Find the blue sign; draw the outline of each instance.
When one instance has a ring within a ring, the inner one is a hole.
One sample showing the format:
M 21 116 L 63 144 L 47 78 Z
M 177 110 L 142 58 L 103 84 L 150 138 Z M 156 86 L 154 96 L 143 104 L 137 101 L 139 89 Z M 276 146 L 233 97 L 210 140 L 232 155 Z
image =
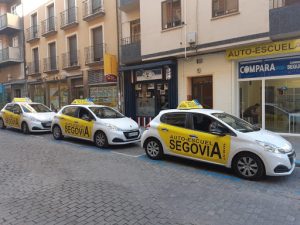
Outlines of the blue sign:
M 0 94 L 3 94 L 4 92 L 4 87 L 1 83 L 0 85 Z
M 300 75 L 300 58 L 298 55 L 297 57 L 281 58 L 270 59 L 253 61 L 247 62 L 243 62 L 239 63 L 239 78 L 253 78 L 266 77 L 277 76 L 296 75 Z

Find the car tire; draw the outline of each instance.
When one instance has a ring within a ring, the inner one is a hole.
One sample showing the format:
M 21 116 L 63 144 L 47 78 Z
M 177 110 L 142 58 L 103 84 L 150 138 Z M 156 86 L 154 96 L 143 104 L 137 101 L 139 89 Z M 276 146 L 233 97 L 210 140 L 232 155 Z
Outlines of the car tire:
M 30 133 L 30 131 L 27 123 L 25 122 L 24 121 L 21 125 L 21 130 L 23 134 L 27 134 L 26 135 Z
M 56 140 L 62 140 L 64 137 L 62 133 L 62 131 L 60 127 L 61 126 L 55 125 L 54 126 L 52 130 L 53 138 Z
M 235 156 L 233 160 L 232 167 L 236 175 L 244 179 L 251 180 L 258 180 L 264 177 L 265 175 L 265 168 L 263 163 L 261 159 L 256 155 L 252 153 L 248 152 L 244 152 Z
M 2 118 L 0 118 L 0 129 L 5 129 L 6 127 Z
M 164 154 L 163 153 L 163 148 L 160 142 L 160 141 L 155 138 L 150 138 L 148 139 L 147 139 L 144 145 L 144 148 L 147 155 L 150 159 L 154 160 L 158 160 L 162 159 Z
M 96 146 L 100 148 L 104 148 L 108 147 L 108 140 L 106 134 L 102 131 L 97 131 L 95 135 L 94 136 L 94 142 Z

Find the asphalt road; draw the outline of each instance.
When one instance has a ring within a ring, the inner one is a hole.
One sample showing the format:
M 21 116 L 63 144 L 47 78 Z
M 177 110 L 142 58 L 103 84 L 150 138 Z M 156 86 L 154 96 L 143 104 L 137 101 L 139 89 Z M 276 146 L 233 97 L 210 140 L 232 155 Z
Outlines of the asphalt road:
M 300 168 L 296 169 L 292 175 L 287 177 L 269 177 L 262 181 L 256 182 L 246 181 L 235 177 L 230 170 L 219 167 L 197 162 L 169 157 L 162 161 L 152 161 L 147 158 L 139 145 L 133 145 L 100 149 L 96 148 L 91 143 L 68 139 L 61 141 L 55 141 L 50 134 L 36 134 L 27 136 L 13 130 L 0 130 L 0 225 L 17 224 L 23 225 L 40 224 L 70 225 L 79 224 L 114 224 L 118 225 L 127 224 L 149 224 L 157 225 L 161 224 L 234 225 L 239 224 L 248 225 L 283 225 L 295 225 L 300 223 Z

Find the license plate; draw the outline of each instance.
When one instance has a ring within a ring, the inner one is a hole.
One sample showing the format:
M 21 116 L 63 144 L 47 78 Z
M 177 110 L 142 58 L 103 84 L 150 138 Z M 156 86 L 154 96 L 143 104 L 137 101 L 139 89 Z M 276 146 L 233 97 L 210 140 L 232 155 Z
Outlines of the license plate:
M 131 132 L 133 133 L 128 133 L 128 136 L 131 137 L 138 136 L 138 132 Z

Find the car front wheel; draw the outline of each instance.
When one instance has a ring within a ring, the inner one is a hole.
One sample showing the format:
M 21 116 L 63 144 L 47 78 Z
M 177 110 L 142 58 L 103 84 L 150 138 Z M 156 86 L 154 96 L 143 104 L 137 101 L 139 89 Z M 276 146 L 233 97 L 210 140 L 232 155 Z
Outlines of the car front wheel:
M 99 131 L 95 134 L 94 139 L 95 145 L 100 148 L 104 148 L 108 147 L 108 141 L 106 136 L 104 132 L 100 131 Z
M 55 140 L 62 140 L 63 138 L 63 136 L 61 128 L 57 125 L 56 124 L 53 128 L 52 133 L 53 131 L 53 136 Z
M 23 122 L 21 126 L 21 131 L 22 129 L 23 134 L 29 134 L 30 132 L 29 128 L 26 122 Z
M 145 151 L 147 155 L 150 159 L 157 160 L 162 159 L 163 155 L 163 148 L 159 140 L 158 140 L 154 138 L 151 138 L 147 140 L 144 146 L 145 150 Z
M 0 129 L 5 129 L 6 127 L 2 118 L 0 118 Z
M 261 159 L 256 155 L 252 153 L 243 153 L 239 154 L 234 158 L 233 165 L 233 169 L 238 176 L 245 179 L 252 180 L 258 180 L 262 178 L 265 174 L 265 170 L 264 165 Z

